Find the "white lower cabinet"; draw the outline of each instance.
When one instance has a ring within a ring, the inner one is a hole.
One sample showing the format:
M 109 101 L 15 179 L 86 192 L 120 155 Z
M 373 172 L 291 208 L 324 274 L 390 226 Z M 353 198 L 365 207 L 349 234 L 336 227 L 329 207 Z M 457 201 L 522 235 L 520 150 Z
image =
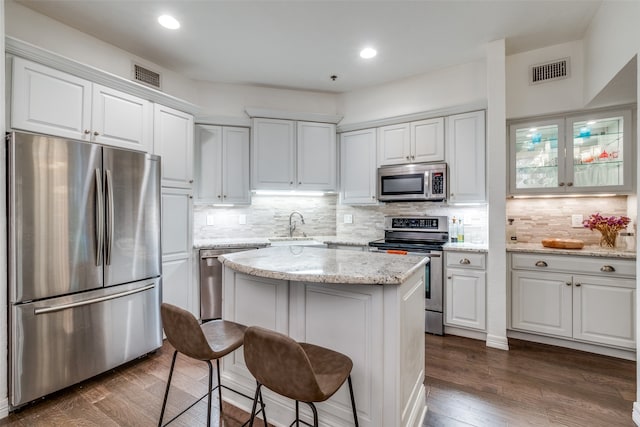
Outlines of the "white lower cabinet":
M 192 229 L 193 202 L 191 192 L 184 189 L 162 188 L 162 257 L 163 279 L 162 301 L 173 304 L 190 311 L 199 318 L 199 304 L 195 304 L 197 300 L 196 290 L 192 280 L 192 256 L 193 252 Z
M 468 328 L 482 331 L 486 330 L 486 286 L 485 253 L 445 252 L 446 277 L 445 300 L 445 325 Z
M 618 259 L 527 254 L 511 254 L 511 329 L 578 341 L 631 349 L 636 349 L 635 329 L 635 261 Z

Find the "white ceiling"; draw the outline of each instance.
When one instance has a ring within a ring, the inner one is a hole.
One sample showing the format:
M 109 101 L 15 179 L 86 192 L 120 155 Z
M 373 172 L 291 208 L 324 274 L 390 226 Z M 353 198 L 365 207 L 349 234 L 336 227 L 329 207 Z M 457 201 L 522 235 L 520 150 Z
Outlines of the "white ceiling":
M 483 59 L 485 43 L 502 38 L 506 39 L 507 55 L 582 38 L 588 25 L 600 4 L 601 0 L 538 0 L 466 1 L 460 0 L 424 1 L 315 1 L 293 0 L 285 1 L 137 0 L 16 0 L 21 4 L 191 79 L 334 92 L 344 92 L 408 77 L 444 67 Z M 178 31 L 165 30 L 157 24 L 156 17 L 165 13 L 173 14 L 183 25 Z M 378 56 L 371 60 L 362 60 L 357 53 L 368 44 L 378 49 Z M 335 82 L 330 79 L 332 74 L 339 76 Z

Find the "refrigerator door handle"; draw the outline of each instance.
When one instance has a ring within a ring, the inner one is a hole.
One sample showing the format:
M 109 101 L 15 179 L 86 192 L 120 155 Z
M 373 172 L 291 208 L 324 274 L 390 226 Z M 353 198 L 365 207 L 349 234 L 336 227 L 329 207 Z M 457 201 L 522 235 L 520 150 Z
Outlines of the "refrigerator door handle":
M 95 217 L 96 223 L 96 266 L 100 266 L 102 264 L 102 260 L 104 228 L 104 208 L 103 204 L 102 181 L 102 174 L 100 169 L 96 169 L 95 173 L 96 191 L 96 213 Z
M 155 288 L 155 282 L 146 286 L 139 288 L 111 295 L 104 296 L 76 302 L 49 307 L 35 308 L 33 313 L 36 315 L 46 314 L 64 310 L 66 309 L 84 306 L 106 301 L 115 299 L 149 290 Z
M 106 247 L 106 251 L 105 260 L 107 265 L 111 265 L 111 256 L 113 244 L 114 218 L 114 207 L 113 184 L 111 170 L 106 170 L 106 185 L 107 207 L 107 220 Z

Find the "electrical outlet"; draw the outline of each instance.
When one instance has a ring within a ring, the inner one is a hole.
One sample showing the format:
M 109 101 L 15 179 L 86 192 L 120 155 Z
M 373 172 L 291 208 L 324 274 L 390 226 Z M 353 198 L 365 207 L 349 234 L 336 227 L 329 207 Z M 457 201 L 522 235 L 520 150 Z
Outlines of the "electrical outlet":
M 215 219 L 214 215 L 207 215 L 206 218 L 206 222 L 207 226 L 210 226 L 215 225 Z
M 246 215 L 244 214 L 240 214 L 238 217 L 238 224 L 243 225 L 247 224 L 246 223 Z
M 575 214 L 571 215 L 571 226 L 574 228 L 582 228 L 583 226 L 583 215 L 581 214 Z
M 352 224 L 353 222 L 353 215 L 351 214 L 345 214 L 344 217 L 344 223 L 347 224 Z

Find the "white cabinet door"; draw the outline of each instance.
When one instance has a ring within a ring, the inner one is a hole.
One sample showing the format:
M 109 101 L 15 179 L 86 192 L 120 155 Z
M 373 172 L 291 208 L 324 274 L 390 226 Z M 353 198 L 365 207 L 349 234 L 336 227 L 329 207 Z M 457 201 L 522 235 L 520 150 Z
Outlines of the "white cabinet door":
M 237 127 L 223 127 L 222 130 L 223 137 L 221 166 L 222 174 L 222 193 L 223 203 L 244 204 L 250 203 L 249 162 L 249 129 Z
M 547 273 L 532 271 L 512 271 L 511 282 L 511 294 L 512 328 L 564 337 L 572 337 L 572 279 L 570 275 L 555 273 Z
M 447 117 L 448 127 L 446 150 L 446 158 L 449 168 L 449 201 L 454 202 L 486 202 L 485 167 L 485 115 L 484 110 Z
M 283 189 L 287 190 L 294 188 L 295 171 L 294 167 L 295 139 L 295 122 L 285 120 L 253 118 L 252 149 L 252 185 L 254 189 L 261 189 L 274 190 Z
M 636 281 L 631 279 L 609 278 L 603 278 L 594 276 L 577 275 L 573 276 L 573 334 L 574 338 L 598 343 L 636 349 L 635 293 Z
M 297 122 L 297 190 L 336 190 L 336 130 L 333 124 L 310 122 Z
M 222 126 L 200 125 L 195 126 L 195 150 L 197 199 L 199 202 L 216 203 L 222 203 L 222 173 L 221 169 L 222 157 Z
M 90 139 L 91 114 L 91 82 L 76 77 L 14 56 L 13 60 L 11 108 L 11 128 L 25 130 L 76 139 Z
M 436 118 L 434 119 L 424 120 L 410 123 L 411 139 L 412 162 L 435 162 L 444 161 L 445 156 L 444 147 L 444 118 Z
M 486 286 L 485 271 L 462 269 L 447 269 L 446 297 L 445 322 L 449 325 L 459 326 L 481 330 L 486 330 Z
M 412 162 L 411 155 L 411 136 L 409 123 L 391 125 L 378 128 L 378 161 L 380 166 L 387 165 L 403 164 Z
M 153 152 L 153 104 L 140 98 L 106 87 L 93 83 L 92 110 L 92 122 L 91 127 L 93 141 L 117 147 L 148 152 Z
M 162 187 L 191 188 L 193 183 L 193 145 L 194 121 L 192 115 L 155 103 L 154 112 L 154 152 L 162 157 Z
M 192 223 L 193 211 L 192 196 L 188 190 L 182 189 L 162 188 L 162 251 L 163 273 L 163 301 L 175 304 L 190 311 L 199 318 L 198 306 L 194 302 L 195 287 L 191 280 L 192 254 L 193 250 L 192 235 Z
M 342 133 L 340 138 L 341 184 L 341 204 L 377 204 L 376 181 L 377 177 L 376 154 L 376 128 Z

